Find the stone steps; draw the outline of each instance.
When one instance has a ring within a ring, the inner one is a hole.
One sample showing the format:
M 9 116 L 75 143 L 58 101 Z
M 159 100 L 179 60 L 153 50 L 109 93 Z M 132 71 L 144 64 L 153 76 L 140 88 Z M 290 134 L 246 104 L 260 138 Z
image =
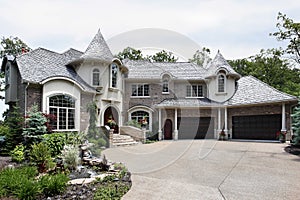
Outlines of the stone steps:
M 127 146 L 136 145 L 139 143 L 135 141 L 132 137 L 127 135 L 113 134 L 113 146 L 117 147 L 122 146 Z

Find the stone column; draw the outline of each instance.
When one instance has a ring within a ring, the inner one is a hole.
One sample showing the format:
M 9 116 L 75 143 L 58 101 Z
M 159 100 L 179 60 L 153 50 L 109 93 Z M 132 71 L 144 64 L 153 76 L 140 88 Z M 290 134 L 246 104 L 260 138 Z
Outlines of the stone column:
M 161 140 L 162 140 L 162 134 L 161 119 L 161 108 L 159 108 L 158 119 L 158 139 Z
M 228 119 L 227 107 L 225 107 L 224 112 L 224 131 L 227 137 L 228 137 L 228 124 L 227 121 L 228 123 L 227 117 Z
M 218 135 L 221 130 L 221 108 L 218 108 Z
M 174 124 L 174 137 L 173 138 L 174 140 L 178 140 L 178 132 L 177 121 L 177 117 L 178 113 L 177 112 L 177 108 L 175 108 Z

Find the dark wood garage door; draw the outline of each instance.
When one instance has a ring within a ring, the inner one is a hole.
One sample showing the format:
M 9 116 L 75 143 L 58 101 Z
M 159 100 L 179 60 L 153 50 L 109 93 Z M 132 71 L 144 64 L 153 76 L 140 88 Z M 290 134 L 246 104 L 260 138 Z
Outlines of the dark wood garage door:
M 197 118 L 193 117 L 181 117 L 183 118 L 178 118 L 178 128 L 179 132 L 178 137 L 180 139 L 203 139 L 214 138 L 214 118 L 206 117 Z
M 281 130 L 281 115 L 256 115 L 254 116 L 236 116 L 232 117 L 233 138 L 236 139 L 247 139 L 268 140 L 276 140 L 276 133 Z

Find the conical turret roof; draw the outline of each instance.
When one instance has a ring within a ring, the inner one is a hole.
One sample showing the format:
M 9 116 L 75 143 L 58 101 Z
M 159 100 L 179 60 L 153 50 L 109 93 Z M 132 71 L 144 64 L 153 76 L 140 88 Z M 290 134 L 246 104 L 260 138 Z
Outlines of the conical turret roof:
M 84 53 L 81 57 L 81 58 L 85 59 L 87 58 L 98 59 L 111 62 L 113 58 L 113 56 L 110 50 L 99 29 L 97 33 L 92 40 Z

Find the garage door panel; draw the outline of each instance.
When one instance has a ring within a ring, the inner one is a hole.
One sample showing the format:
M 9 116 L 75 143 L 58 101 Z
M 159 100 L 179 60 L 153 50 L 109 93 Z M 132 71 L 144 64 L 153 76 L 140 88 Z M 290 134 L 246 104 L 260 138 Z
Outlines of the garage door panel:
M 232 117 L 233 134 L 233 138 L 238 139 L 249 139 L 270 140 L 275 140 L 277 136 L 276 135 L 277 132 L 280 131 L 281 127 L 281 115 L 255 115 L 253 116 L 236 116 Z
M 213 138 L 214 124 L 214 118 L 206 117 L 197 118 L 193 117 L 184 117 L 182 118 L 178 118 L 178 124 L 179 136 L 178 134 L 179 139 L 196 139 Z

